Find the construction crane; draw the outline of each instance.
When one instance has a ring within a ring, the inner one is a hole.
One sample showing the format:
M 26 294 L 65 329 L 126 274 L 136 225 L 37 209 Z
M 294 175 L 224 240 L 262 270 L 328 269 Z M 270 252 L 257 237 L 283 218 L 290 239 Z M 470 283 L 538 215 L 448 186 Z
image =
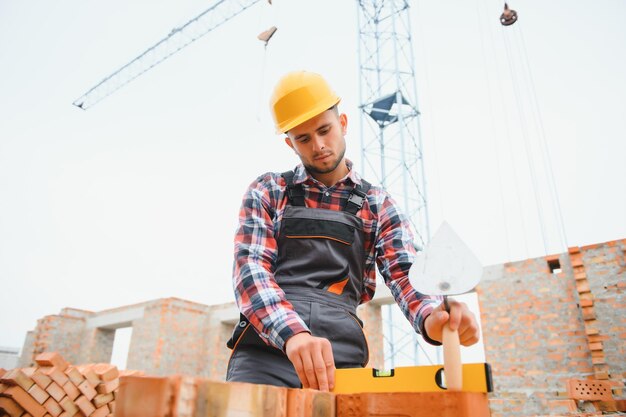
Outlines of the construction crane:
M 147 71 L 165 60 L 190 44 L 241 13 L 261 0 L 219 0 L 203 12 L 180 27 L 173 28 L 165 38 L 149 48 L 133 60 L 110 75 L 73 102 L 75 106 L 85 110 L 107 97 Z

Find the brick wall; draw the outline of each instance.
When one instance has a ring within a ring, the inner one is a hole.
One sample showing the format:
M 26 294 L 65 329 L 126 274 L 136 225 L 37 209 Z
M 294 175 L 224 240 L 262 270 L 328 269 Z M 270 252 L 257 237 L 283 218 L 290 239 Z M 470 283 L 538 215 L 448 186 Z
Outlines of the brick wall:
M 579 248 L 580 259 L 576 259 L 576 251 L 571 249 L 569 253 L 488 267 L 477 290 L 480 304 L 486 359 L 492 366 L 495 390 L 491 397 L 492 416 L 526 416 L 538 414 L 563 413 L 575 410 L 575 403 L 564 397 L 565 380 L 569 378 L 597 378 L 602 376 L 597 370 L 606 370 L 605 377 L 613 381 L 618 395 L 624 383 L 626 308 L 624 294 L 625 277 L 624 273 L 626 240 Z M 561 273 L 552 273 L 549 265 L 558 262 Z M 597 340 L 603 341 L 602 353 L 598 349 Z M 590 301 L 594 301 L 595 312 L 589 310 Z

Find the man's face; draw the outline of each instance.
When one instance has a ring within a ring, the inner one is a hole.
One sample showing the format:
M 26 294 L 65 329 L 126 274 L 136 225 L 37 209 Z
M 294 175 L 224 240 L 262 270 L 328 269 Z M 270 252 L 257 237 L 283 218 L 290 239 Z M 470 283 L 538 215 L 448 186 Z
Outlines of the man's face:
M 330 109 L 288 131 L 285 141 L 297 154 L 308 171 L 312 174 L 328 174 L 334 171 L 343 160 L 346 148 L 345 137 L 347 126 L 347 118 L 345 114 L 338 115 L 335 109 Z

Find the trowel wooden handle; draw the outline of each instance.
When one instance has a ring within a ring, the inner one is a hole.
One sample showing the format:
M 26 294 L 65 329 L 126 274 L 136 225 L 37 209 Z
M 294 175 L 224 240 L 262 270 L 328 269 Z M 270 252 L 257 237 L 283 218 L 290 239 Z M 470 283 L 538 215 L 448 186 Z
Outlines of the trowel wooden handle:
M 443 328 L 443 338 L 444 368 L 445 380 L 447 389 L 451 391 L 458 391 L 462 390 L 462 371 L 460 345 L 458 331 L 451 331 L 447 322 Z

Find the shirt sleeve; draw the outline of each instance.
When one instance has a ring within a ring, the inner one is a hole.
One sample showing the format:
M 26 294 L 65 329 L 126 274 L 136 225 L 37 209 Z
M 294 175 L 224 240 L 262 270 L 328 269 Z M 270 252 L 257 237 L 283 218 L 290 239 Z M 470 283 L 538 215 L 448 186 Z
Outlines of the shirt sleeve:
M 277 245 L 274 235 L 274 218 L 280 188 L 272 174 L 265 174 L 253 182 L 245 192 L 239 214 L 239 221 L 234 243 L 233 285 L 236 301 L 240 310 L 266 342 L 283 351 L 287 339 L 298 333 L 310 331 L 293 307 L 286 299 L 284 293 L 275 281 L 274 273 L 277 256 Z
M 379 212 L 379 230 L 376 241 L 376 262 L 379 270 L 385 282 L 401 310 L 415 330 L 422 335 L 427 342 L 433 345 L 442 345 L 430 338 L 426 333 L 424 326 L 425 319 L 441 301 L 443 297 L 429 296 L 418 292 L 410 285 L 408 272 L 416 257 L 416 250 L 414 244 L 414 238 L 407 219 L 398 208 L 396 203 L 387 193 L 382 193 Z

